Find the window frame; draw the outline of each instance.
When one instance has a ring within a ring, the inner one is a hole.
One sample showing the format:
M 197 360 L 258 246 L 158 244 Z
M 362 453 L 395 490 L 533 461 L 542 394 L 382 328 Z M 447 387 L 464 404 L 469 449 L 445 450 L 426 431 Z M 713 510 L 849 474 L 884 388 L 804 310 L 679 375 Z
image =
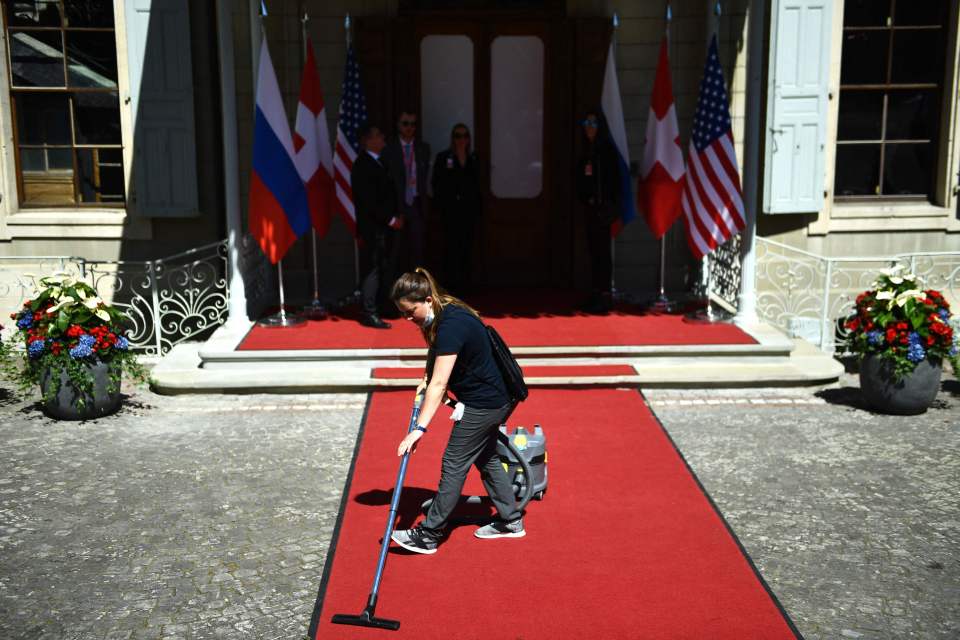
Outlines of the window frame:
M 18 237 L 49 238 L 69 234 L 74 237 L 101 238 L 126 238 L 149 239 L 153 234 L 149 220 L 130 216 L 132 204 L 131 197 L 133 118 L 130 108 L 130 88 L 124 0 L 113 0 L 117 62 L 117 89 L 120 105 L 120 124 L 125 204 L 109 205 L 94 203 L 82 206 L 71 205 L 20 206 L 18 158 L 13 136 L 14 124 L 13 103 L 10 89 L 9 46 L 4 12 L 0 12 L 0 24 L 4 50 L 0 53 L 0 75 L 6 79 L 0 88 L 0 135 L 5 143 L 0 151 L 0 241 Z
M 941 96 L 942 103 L 937 146 L 935 152 L 936 171 L 932 199 L 920 197 L 874 196 L 863 198 L 834 198 L 839 112 L 839 96 L 843 27 L 844 1 L 838 0 L 834 5 L 831 47 L 830 100 L 827 124 L 826 140 L 828 147 L 835 150 L 826 157 L 824 205 L 820 215 L 807 224 L 807 235 L 824 235 L 834 232 L 921 230 L 940 230 L 950 232 L 960 232 L 960 221 L 957 217 L 958 187 L 960 164 L 960 81 L 960 24 L 960 8 L 957 3 L 951 3 L 947 20 L 946 44 L 947 50 Z

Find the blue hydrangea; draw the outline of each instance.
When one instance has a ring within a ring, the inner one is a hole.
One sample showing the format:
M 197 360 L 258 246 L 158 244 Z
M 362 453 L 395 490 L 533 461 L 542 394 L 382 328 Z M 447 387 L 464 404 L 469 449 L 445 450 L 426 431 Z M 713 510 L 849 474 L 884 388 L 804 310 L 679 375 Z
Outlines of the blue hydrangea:
M 914 363 L 918 363 L 925 359 L 926 352 L 920 343 L 912 343 L 908 348 L 907 355 L 907 359 Z
M 69 353 L 72 358 L 77 359 L 88 357 L 93 353 L 91 346 L 80 342 L 77 346 L 69 350 Z
M 118 337 L 114 346 L 117 350 L 126 351 L 129 347 L 129 342 L 127 338 L 123 336 Z
M 81 334 L 79 337 L 79 344 L 91 348 L 96 344 L 96 338 L 89 334 Z
M 921 344 L 921 337 L 916 331 L 909 333 L 908 338 L 909 344 L 913 345 L 914 344 Z
M 884 335 L 881 331 L 874 330 L 867 332 L 867 340 L 871 345 L 878 346 L 884 344 Z
M 33 317 L 32 312 L 26 311 L 21 314 L 16 323 L 19 329 L 29 329 L 33 324 Z
M 939 316 L 943 321 L 947 321 L 949 319 L 950 313 L 947 309 L 943 308 L 939 308 L 937 312 Z
M 29 357 L 35 359 L 40 357 L 45 349 L 46 345 L 46 340 L 41 339 L 30 342 L 28 346 L 28 351 Z

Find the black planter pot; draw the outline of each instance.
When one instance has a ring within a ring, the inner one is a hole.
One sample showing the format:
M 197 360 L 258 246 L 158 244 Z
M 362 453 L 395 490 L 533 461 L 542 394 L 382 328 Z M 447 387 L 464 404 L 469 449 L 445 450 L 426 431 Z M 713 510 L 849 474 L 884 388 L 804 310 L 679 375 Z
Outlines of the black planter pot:
M 60 370 L 60 386 L 56 395 L 42 403 L 44 412 L 51 417 L 62 420 L 81 420 L 94 419 L 114 413 L 119 408 L 121 400 L 119 387 L 111 392 L 109 390 L 111 369 L 113 365 L 101 362 L 91 364 L 84 364 L 93 380 L 93 393 L 83 398 L 84 402 L 82 408 L 79 401 L 82 395 L 73 387 L 66 371 Z M 53 380 L 49 369 L 43 372 L 41 380 L 41 391 L 45 399 Z
M 880 412 L 899 415 L 913 415 L 925 412 L 934 400 L 940 388 L 941 372 L 941 362 L 931 363 L 927 358 L 918 364 L 912 373 L 895 382 L 892 362 L 877 355 L 869 355 L 862 360 L 860 367 L 860 384 L 862 393 L 870 406 Z

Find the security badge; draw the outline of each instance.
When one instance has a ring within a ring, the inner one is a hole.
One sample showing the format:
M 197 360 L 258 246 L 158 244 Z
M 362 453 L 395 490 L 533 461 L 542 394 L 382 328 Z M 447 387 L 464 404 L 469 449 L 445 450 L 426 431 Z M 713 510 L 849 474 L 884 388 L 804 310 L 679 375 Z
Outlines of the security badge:
M 584 171 L 584 175 L 589 177 L 593 175 L 593 172 L 592 163 L 587 162 L 585 166 Z
M 452 156 L 448 156 L 446 160 L 446 168 L 448 169 L 452 169 L 453 167 L 453 160 Z

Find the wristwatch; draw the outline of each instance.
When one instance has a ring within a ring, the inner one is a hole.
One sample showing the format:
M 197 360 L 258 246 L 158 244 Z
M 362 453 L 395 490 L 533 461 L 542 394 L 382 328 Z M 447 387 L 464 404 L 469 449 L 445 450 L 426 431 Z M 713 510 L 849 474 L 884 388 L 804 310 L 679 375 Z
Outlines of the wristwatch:
M 421 431 L 425 434 L 427 432 L 427 428 L 422 425 L 418 424 L 414 426 L 413 430 L 417 430 Z

